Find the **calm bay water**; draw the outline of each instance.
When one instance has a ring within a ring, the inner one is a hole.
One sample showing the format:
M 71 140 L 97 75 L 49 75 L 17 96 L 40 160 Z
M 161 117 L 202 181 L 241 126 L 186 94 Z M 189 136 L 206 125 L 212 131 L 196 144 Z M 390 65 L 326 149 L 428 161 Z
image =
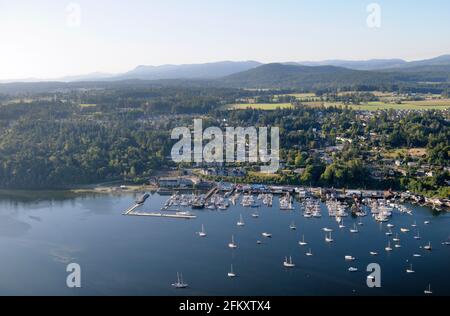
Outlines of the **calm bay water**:
M 450 237 L 450 214 L 437 215 L 428 208 L 412 206 L 413 216 L 397 214 L 392 218 L 394 236 L 398 232 L 402 247 L 388 254 L 384 249 L 387 245 L 386 224 L 378 224 L 369 216 L 362 219 L 364 226 L 358 226 L 360 234 L 350 234 L 349 229 L 359 219 L 345 218 L 346 229 L 340 229 L 334 219 L 329 217 L 324 204 L 321 219 L 305 219 L 301 214 L 297 203 L 295 212 L 279 211 L 278 198 L 274 198 L 274 208 L 259 207 L 260 219 L 250 217 L 254 209 L 232 206 L 226 211 L 196 211 L 197 220 L 184 220 L 122 216 L 122 212 L 133 203 L 135 195 L 86 195 L 68 198 L 60 193 L 44 193 L 25 200 L 3 196 L 0 199 L 0 295 L 244 295 L 422 295 L 430 283 L 435 295 L 450 295 L 450 278 L 447 270 L 450 263 L 450 247 L 442 245 Z M 80 264 L 82 271 L 82 289 L 66 288 L 66 265 L 73 262 Z M 369 263 L 379 263 L 382 270 L 382 288 L 372 290 L 366 286 L 366 268 Z M 142 209 L 148 211 L 158 211 L 168 197 L 153 194 Z M 182 272 L 190 288 L 183 290 L 172 289 L 171 285 L 176 279 L 176 272 Z M 282 265 L 285 256 L 292 256 L 297 265 L 295 269 L 285 269 Z M 323 227 L 334 228 L 332 245 L 325 243 Z M 239 249 L 232 250 L 227 247 L 233 233 Z M 415 230 L 411 226 L 416 220 L 422 240 L 414 240 Z M 232 263 L 238 276 L 234 279 L 228 279 L 227 274 Z M 204 223 L 208 237 L 200 238 L 196 234 Z M 297 244 L 303 234 L 309 245 L 303 248 Z M 246 227 L 236 227 L 240 213 L 244 218 Z M 429 242 L 434 248 L 431 253 L 419 248 Z M 358 258 L 350 264 L 343 259 L 346 254 Z M 272 232 L 273 239 L 261 238 L 261 232 Z M 411 262 L 416 273 L 407 275 L 406 269 Z M 400 233 L 401 226 L 411 228 L 411 233 Z M 297 226 L 297 231 L 290 231 L 289 226 L 293 220 Z M 347 272 L 350 266 L 358 267 L 359 273 Z M 313 253 L 312 257 L 304 256 L 310 247 Z M 370 250 L 380 254 L 375 257 L 369 255 Z M 414 253 L 422 254 L 420 258 L 413 258 Z M 257 240 L 263 240 L 263 245 L 257 245 Z M 431 225 L 424 225 L 424 221 L 430 221 Z

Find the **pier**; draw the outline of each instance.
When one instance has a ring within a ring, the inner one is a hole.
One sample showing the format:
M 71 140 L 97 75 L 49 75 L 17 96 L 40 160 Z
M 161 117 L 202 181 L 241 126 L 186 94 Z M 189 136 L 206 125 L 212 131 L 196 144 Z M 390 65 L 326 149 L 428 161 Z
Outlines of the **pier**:
M 125 215 L 132 216 L 151 217 L 161 217 L 165 218 L 184 219 L 194 219 L 198 218 L 194 215 L 182 214 L 166 214 L 154 212 L 130 212 Z
M 136 204 L 132 206 L 126 210 L 125 211 L 123 214 L 124 215 L 129 215 L 131 213 L 140 206 L 142 205 L 140 204 Z
M 205 200 L 207 200 L 212 196 L 219 191 L 217 187 L 212 188 L 207 194 L 206 193 Z

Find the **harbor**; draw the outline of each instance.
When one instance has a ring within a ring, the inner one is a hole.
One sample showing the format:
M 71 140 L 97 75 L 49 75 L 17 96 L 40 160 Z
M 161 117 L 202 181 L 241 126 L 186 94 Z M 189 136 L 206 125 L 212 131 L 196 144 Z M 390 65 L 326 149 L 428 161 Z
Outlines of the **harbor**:
M 399 199 L 358 199 L 358 209 L 352 199 L 338 199 L 330 194 L 328 198 L 295 189 L 278 193 L 238 190 L 219 190 L 206 199 L 204 209 L 194 209 L 192 203 L 201 196 L 206 197 L 207 191 L 175 191 L 168 195 L 149 192 L 147 199 L 140 205 L 142 194 L 128 193 L 104 195 L 82 195 L 64 200 L 27 202 L 0 201 L 2 221 L 15 231 L 3 231 L 0 240 L 3 244 L 3 268 L 0 275 L 6 287 L 12 274 L 18 292 L 26 294 L 29 282 L 39 283 L 39 275 L 45 274 L 58 281 L 68 262 L 79 262 L 86 272 L 86 284 L 79 292 L 86 295 L 100 293 L 135 295 L 294 295 L 449 295 L 446 279 L 441 277 L 450 259 L 448 222 L 450 214 Z M 378 263 L 382 269 L 381 288 L 367 288 L 367 266 L 372 263 Z M 39 288 L 39 294 L 61 293 L 67 289 L 64 282 L 49 282 Z M 14 257 L 27 257 L 23 262 L 40 262 L 31 269 L 16 266 Z M 197 218 L 182 219 L 177 212 L 188 212 Z M 376 221 L 376 213 L 385 215 L 388 221 Z M 172 284 L 187 285 L 176 289 Z M 117 280 L 128 280 L 125 284 Z

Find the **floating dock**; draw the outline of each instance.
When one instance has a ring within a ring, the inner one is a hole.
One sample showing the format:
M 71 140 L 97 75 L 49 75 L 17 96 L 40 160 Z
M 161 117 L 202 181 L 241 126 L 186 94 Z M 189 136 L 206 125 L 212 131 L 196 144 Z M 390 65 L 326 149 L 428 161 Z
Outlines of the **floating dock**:
M 148 212 L 130 212 L 124 215 L 133 216 L 138 216 L 157 217 L 169 218 L 180 219 L 195 219 L 198 217 L 194 215 L 172 214 L 168 214 L 160 213 L 154 212 L 156 213 Z
M 129 215 L 131 213 L 137 208 L 143 204 L 136 204 L 132 206 L 126 210 L 125 211 L 123 214 L 124 215 Z

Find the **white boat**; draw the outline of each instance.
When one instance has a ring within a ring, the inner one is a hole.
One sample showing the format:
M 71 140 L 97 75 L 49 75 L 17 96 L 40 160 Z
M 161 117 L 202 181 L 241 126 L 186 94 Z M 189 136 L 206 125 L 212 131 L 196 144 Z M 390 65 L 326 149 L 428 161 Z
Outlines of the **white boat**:
M 413 257 L 421 257 L 421 255 L 419 254 L 413 254 Z
M 376 256 L 379 254 L 376 252 L 370 252 L 370 255 L 372 256 Z
M 330 232 L 328 237 L 328 233 L 325 237 L 325 241 L 328 243 L 332 243 L 334 240 L 332 239 L 331 232 Z
M 419 240 L 421 239 L 419 232 L 418 231 L 415 237 L 414 235 L 414 239 Z
M 403 247 L 399 244 L 395 244 L 395 248 L 400 248 Z
M 388 225 L 387 223 L 387 227 L 392 228 L 396 226 L 394 225 L 389 223 Z
M 424 247 L 425 250 L 431 251 L 432 249 L 431 242 L 429 242 L 429 244 L 425 246 Z
M 228 244 L 228 247 L 232 249 L 238 248 L 237 247 L 237 245 L 234 240 L 234 236 L 233 234 L 231 242 Z
M 292 222 L 290 226 L 291 231 L 292 230 L 296 230 L 297 228 L 294 222 Z
M 385 233 L 387 236 L 392 236 L 393 234 L 392 230 L 390 228 L 389 231 Z
M 242 215 L 241 213 L 239 221 L 237 222 L 237 226 L 241 226 L 239 227 L 245 226 L 245 223 L 243 219 Z
M 345 260 L 348 261 L 354 261 L 357 259 L 355 257 L 351 256 L 345 256 Z
M 364 224 L 360 218 L 360 221 L 358 223 L 359 226 L 364 226 Z
M 234 271 L 233 270 L 233 265 L 231 265 L 231 269 L 229 273 L 228 271 L 228 277 L 232 278 L 236 277 L 236 275 Z
M 393 238 L 394 243 L 395 242 L 399 242 L 401 240 L 398 238 L 398 234 L 397 233 L 395 238 Z
M 201 231 L 199 232 L 198 233 L 199 236 L 202 237 L 206 237 L 207 235 L 204 228 L 204 226 L 202 223 Z
M 388 243 L 388 246 L 384 249 L 389 252 L 393 250 L 391 246 L 390 240 Z
M 426 225 L 430 224 L 430 221 L 425 221 L 424 224 Z
M 323 231 L 328 233 L 329 232 L 333 232 L 333 229 L 327 228 L 323 228 Z
M 313 254 L 311 250 L 310 248 L 308 252 L 306 252 L 306 256 L 313 256 Z
M 259 239 L 257 242 L 258 245 L 261 245 L 262 243 Z
M 415 227 L 413 228 L 417 227 L 417 222 L 416 221 L 410 226 L 413 227 Z
M 257 211 L 253 213 L 252 216 L 254 218 L 259 218 L 259 214 Z
M 188 287 L 188 284 L 186 283 L 184 283 L 182 273 L 180 276 L 180 273 L 177 273 L 177 282 L 173 283 L 172 286 L 178 289 L 183 289 Z
M 415 271 L 413 269 L 412 263 L 409 268 L 406 269 L 406 272 L 409 273 L 415 273 Z
M 340 222 L 339 227 L 341 229 L 345 228 L 344 222 L 343 218 Z
M 293 262 L 292 257 L 289 257 L 289 261 L 287 257 L 285 257 L 285 261 L 283 262 L 283 266 L 287 268 L 294 268 L 295 266 L 295 264 Z
M 431 285 L 429 285 L 428 290 L 427 288 L 424 292 L 424 294 L 428 295 L 432 295 L 433 293 L 431 289 Z
M 302 246 L 306 246 L 308 244 L 305 240 L 305 238 L 303 234 L 302 239 L 303 240 L 299 241 L 299 245 Z
M 448 241 L 444 242 L 441 244 L 445 246 L 450 246 L 450 242 Z
M 261 234 L 263 235 L 262 236 L 266 238 L 271 238 L 272 236 L 272 234 L 265 232 Z
M 407 228 L 401 228 L 401 232 L 403 233 L 407 233 L 411 231 Z
M 353 225 L 355 226 L 351 229 L 350 230 L 351 233 L 359 233 L 359 229 L 358 231 L 356 224 Z
M 351 267 L 347 270 L 350 272 L 357 272 L 358 270 L 358 269 L 354 267 Z

